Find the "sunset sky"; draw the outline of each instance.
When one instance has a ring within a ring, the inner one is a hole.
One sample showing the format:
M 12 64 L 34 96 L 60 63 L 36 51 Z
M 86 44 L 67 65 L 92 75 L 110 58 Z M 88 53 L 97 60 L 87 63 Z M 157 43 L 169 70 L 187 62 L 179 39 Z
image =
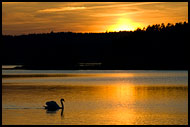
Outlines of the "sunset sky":
M 174 23 L 188 21 L 188 2 L 2 2 L 2 33 L 5 34 L 16 35 L 32 33 L 48 33 L 52 31 L 57 32 L 103 32 L 110 31 L 133 30 L 139 27 L 145 27 L 148 25 L 166 23 Z

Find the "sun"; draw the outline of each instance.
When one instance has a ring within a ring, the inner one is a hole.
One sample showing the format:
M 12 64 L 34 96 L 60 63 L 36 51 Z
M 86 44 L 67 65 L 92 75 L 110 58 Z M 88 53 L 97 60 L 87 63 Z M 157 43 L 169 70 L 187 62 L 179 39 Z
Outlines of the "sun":
M 139 27 L 141 27 L 141 25 L 130 20 L 130 19 L 125 18 L 121 18 L 119 19 L 118 19 L 117 23 L 113 25 L 110 26 L 108 30 L 109 31 L 113 31 L 111 32 L 116 31 L 133 31 Z

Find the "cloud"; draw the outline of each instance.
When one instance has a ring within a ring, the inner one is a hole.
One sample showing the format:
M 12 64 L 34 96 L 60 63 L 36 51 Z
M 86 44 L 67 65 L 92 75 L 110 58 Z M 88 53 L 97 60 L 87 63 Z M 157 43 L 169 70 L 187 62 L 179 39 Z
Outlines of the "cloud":
M 80 2 L 79 3 L 78 1 L 78 5 L 82 5 L 84 6 L 77 6 L 76 7 L 77 3 L 75 4 L 70 4 L 74 6 L 63 7 L 53 8 L 42 9 L 37 12 L 39 12 L 43 13 L 44 12 L 46 13 L 51 12 L 49 13 L 54 12 L 69 11 L 78 10 L 89 9 L 87 10 L 96 9 L 106 9 L 110 8 L 114 9 L 117 8 L 122 8 L 124 9 L 125 7 L 129 7 L 142 5 L 153 4 L 157 4 L 161 2 L 137 2 L 139 3 L 135 2 L 126 2 L 128 3 L 124 2 L 125 3 L 117 2 L 113 2 L 106 4 L 105 3 L 97 4 L 93 6 L 94 2 L 90 3 L 86 3 L 86 2 L 83 4 Z M 62 6 L 66 6 L 68 4 L 62 4 Z
M 2 5 L 6 5 L 17 4 L 26 3 L 24 2 L 2 2 Z
M 66 11 L 79 10 L 85 9 L 87 7 L 63 7 L 61 8 L 53 8 L 40 10 L 37 12 L 55 12 Z

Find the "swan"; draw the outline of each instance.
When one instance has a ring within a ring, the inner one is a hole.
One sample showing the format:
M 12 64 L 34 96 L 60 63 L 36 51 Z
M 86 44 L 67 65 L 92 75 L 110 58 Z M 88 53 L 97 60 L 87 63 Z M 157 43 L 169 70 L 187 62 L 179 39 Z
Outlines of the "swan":
M 46 106 L 45 107 L 44 105 L 45 109 L 52 111 L 59 110 L 57 109 L 62 109 L 63 111 L 64 107 L 63 103 L 64 99 L 60 99 L 60 100 L 62 107 L 61 107 L 54 101 L 50 101 L 46 102 Z

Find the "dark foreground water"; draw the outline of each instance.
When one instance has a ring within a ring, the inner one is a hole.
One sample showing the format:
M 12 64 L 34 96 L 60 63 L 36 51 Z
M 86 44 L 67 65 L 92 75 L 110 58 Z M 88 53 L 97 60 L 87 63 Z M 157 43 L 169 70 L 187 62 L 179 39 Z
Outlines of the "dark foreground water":
M 148 124 L 165 125 L 163 124 L 172 125 L 188 125 L 188 71 L 120 71 L 122 70 L 114 71 L 84 71 L 80 70 L 76 71 L 69 70 L 71 71 L 27 70 L 3 70 L 2 87 L 2 125 L 23 124 L 27 125 L 34 124 L 44 125 L 55 124 L 62 124 L 64 125 L 69 124 L 73 125 L 84 124 L 106 124 L 108 125 L 113 124 L 122 125 L 120 124 L 133 125 L 144 125 Z M 65 107 L 64 111 L 60 110 L 53 112 L 49 112 L 42 108 L 45 105 L 46 101 L 55 100 L 60 106 L 60 99 L 65 98 Z

